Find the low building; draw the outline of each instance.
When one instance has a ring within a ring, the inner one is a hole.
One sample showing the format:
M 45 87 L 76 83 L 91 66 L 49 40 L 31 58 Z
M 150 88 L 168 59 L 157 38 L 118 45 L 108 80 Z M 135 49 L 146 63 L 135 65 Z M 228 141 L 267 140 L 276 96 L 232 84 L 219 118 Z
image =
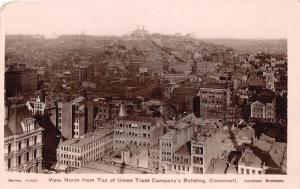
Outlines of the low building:
M 179 174 L 188 174 L 192 173 L 191 164 L 191 142 L 189 141 L 178 148 L 174 153 L 173 161 L 172 172 Z
M 252 175 L 263 174 L 265 173 L 266 168 L 264 164 L 264 161 L 255 155 L 254 151 L 248 148 L 243 152 L 243 153 L 241 158 L 238 163 L 238 174 Z
M 113 131 L 108 129 L 101 129 L 89 134 L 87 134 L 82 137 L 78 139 L 69 139 L 60 143 L 57 149 L 57 164 L 56 169 L 60 171 L 64 171 L 68 168 L 75 169 L 83 166 L 89 163 L 97 160 L 113 152 Z
M 159 159 L 160 155 L 159 157 L 160 152 L 159 145 L 155 145 L 155 146 L 149 148 L 148 155 L 148 168 L 151 168 L 157 170 L 159 169 Z
M 251 104 L 251 118 L 257 119 L 261 119 L 268 120 L 272 122 L 275 121 L 276 113 L 276 109 L 274 101 L 266 102 L 264 103 L 257 100 Z

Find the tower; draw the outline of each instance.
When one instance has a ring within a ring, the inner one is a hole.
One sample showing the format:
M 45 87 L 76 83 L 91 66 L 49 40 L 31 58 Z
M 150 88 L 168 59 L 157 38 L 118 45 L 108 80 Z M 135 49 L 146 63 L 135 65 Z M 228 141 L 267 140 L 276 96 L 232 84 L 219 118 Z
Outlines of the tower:
M 126 109 L 125 108 L 123 104 L 121 102 L 119 113 L 119 115 L 117 116 L 122 117 L 126 117 L 127 115 Z

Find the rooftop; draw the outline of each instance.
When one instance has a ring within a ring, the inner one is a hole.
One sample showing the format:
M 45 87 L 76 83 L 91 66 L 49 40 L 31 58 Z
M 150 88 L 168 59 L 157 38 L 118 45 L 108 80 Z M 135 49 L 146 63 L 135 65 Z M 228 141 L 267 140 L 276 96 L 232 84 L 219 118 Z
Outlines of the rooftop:
M 90 134 L 87 134 L 83 137 L 85 138 L 75 139 L 71 139 L 64 141 L 59 144 L 59 146 L 67 146 L 77 148 L 81 148 L 89 144 L 106 136 L 112 133 L 114 131 L 107 129 L 100 129 L 102 130 L 98 130 Z
M 151 172 L 149 170 L 138 167 L 132 167 L 121 164 L 115 163 L 114 164 L 112 163 L 110 164 L 97 161 L 96 162 L 92 162 L 85 165 L 85 166 L 78 169 L 73 172 L 78 173 L 84 173 L 111 174 L 146 174 Z
M 207 174 L 225 174 L 227 166 L 227 161 L 223 159 L 217 158 L 212 158 L 208 168 L 207 170 Z
M 191 150 L 190 152 L 191 147 L 191 143 L 190 141 L 186 143 L 179 147 L 175 152 L 175 154 L 184 155 L 190 156 L 191 154 Z
M 256 155 L 251 149 L 247 148 L 243 154 L 239 162 L 239 165 L 241 165 L 253 167 L 258 167 L 258 168 L 262 167 L 264 163 L 262 159 L 257 156 Z
M 4 133 L 6 138 L 7 137 L 14 135 L 19 135 L 24 133 L 22 128 L 21 121 L 28 120 L 32 120 L 34 119 L 31 114 L 31 113 L 27 108 L 26 104 L 10 104 L 12 105 L 8 105 L 8 120 L 7 125 L 4 127 L 5 131 Z M 38 129 L 40 126 L 37 124 L 35 124 L 35 129 Z
M 175 131 L 173 130 L 160 137 L 161 140 L 173 140 L 173 139 L 175 135 Z
M 200 87 L 200 89 L 203 88 L 218 89 L 226 89 L 226 84 L 222 83 L 212 82 L 208 82 L 204 84 Z

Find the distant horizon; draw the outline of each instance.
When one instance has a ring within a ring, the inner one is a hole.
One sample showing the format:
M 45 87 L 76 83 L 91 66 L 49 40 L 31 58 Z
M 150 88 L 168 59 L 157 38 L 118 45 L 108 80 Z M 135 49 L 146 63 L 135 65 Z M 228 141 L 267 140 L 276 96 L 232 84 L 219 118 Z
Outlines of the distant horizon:
M 211 0 L 207 1 L 189 0 L 185 1 L 177 0 L 162 0 L 158 1 L 144 0 L 89 0 L 88 2 L 81 0 L 72 0 L 72 2 L 67 0 L 56 0 L 26 2 L 22 1 L 8 3 L 1 12 L 5 34 L 38 34 L 47 36 L 56 35 L 79 35 L 84 32 L 86 35 L 101 36 L 109 34 L 108 36 L 124 36 L 137 28 L 137 26 L 143 26 L 151 33 L 159 33 L 165 35 L 173 35 L 180 32 L 184 35 L 188 33 L 196 34 L 196 38 L 206 38 L 213 39 L 217 38 L 244 39 L 276 39 L 287 38 L 286 22 L 286 13 L 287 1 L 283 0 L 253 0 L 249 1 L 241 0 Z
M 47 39 L 53 39 L 57 38 L 61 36 L 84 36 L 103 37 L 125 37 L 131 34 L 117 35 L 112 35 L 104 34 L 100 35 L 94 34 L 82 34 L 76 33 L 70 34 L 72 33 L 66 34 L 53 34 L 53 36 L 56 35 L 56 37 L 50 37 L 49 35 L 41 34 L 35 33 L 37 34 L 32 34 L 14 33 L 8 33 L 4 35 L 7 36 L 42 36 L 46 38 Z M 222 37 L 218 38 L 206 37 L 201 37 L 195 36 L 197 37 L 192 37 L 196 39 L 215 40 L 286 40 L 288 39 L 283 37 L 281 38 L 240 38 Z M 150 33 L 150 35 L 157 34 L 168 36 L 174 36 L 177 34 L 164 34 L 156 32 L 154 33 Z M 182 36 L 184 36 L 188 34 L 188 33 L 186 34 L 182 34 Z

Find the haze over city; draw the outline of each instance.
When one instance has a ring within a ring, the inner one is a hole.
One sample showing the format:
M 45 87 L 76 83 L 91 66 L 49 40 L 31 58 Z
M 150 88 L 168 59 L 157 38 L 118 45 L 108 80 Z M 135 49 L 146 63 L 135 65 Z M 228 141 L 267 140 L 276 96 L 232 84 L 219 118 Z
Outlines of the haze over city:
M 244 0 L 225 0 L 199 1 L 193 0 L 185 1 L 173 0 L 157 1 L 153 2 L 148 0 L 142 1 L 133 0 L 129 1 L 114 0 L 110 1 L 100 0 L 92 0 L 88 3 L 82 0 L 68 1 L 53 0 L 51 1 L 15 2 L 5 6 L 2 13 L 6 34 L 41 34 L 49 37 L 64 34 L 110 35 L 124 35 L 129 33 L 138 26 L 144 26 L 151 33 L 171 34 L 180 33 L 185 34 L 192 33 L 199 38 L 286 38 L 286 2 L 283 0 L 256 0 L 252 1 Z

